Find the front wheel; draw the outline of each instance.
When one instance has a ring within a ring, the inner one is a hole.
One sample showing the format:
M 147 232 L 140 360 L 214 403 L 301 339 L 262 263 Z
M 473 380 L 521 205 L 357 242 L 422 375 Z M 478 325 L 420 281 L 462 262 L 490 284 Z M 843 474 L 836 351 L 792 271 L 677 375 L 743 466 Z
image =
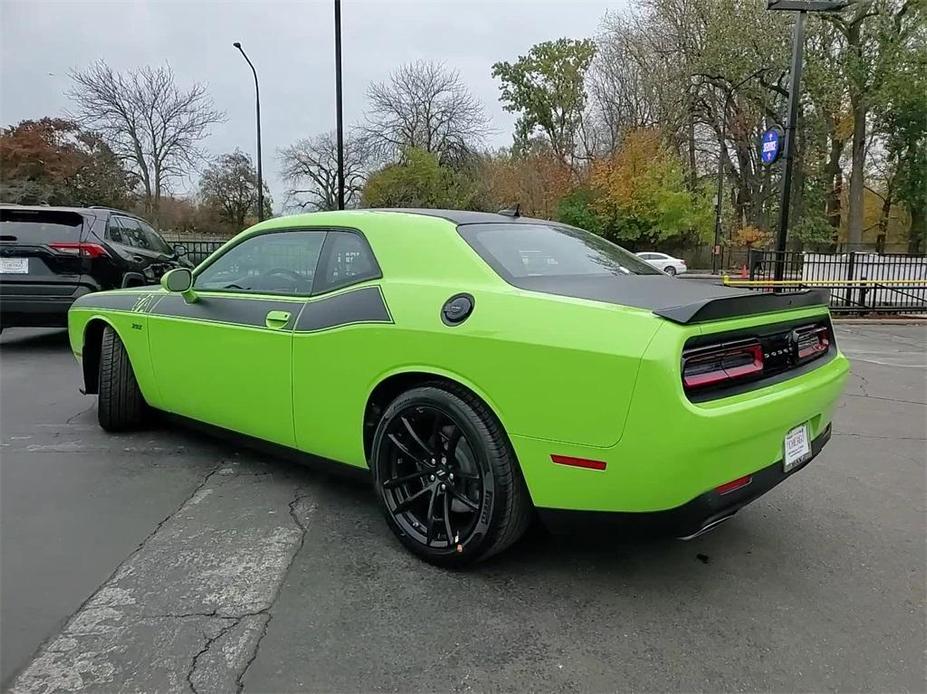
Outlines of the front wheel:
M 113 329 L 107 325 L 103 332 L 100 357 L 98 389 L 98 422 L 103 429 L 109 431 L 123 431 L 137 428 L 142 425 L 147 407 L 137 382 L 128 354 L 122 341 Z
M 507 548 L 523 534 L 531 519 L 530 499 L 510 443 L 500 423 L 486 405 L 467 391 L 442 384 L 415 388 L 397 397 L 384 413 L 374 436 L 371 464 L 376 492 L 390 527 L 408 549 L 431 563 L 447 567 L 459 567 L 490 556 Z

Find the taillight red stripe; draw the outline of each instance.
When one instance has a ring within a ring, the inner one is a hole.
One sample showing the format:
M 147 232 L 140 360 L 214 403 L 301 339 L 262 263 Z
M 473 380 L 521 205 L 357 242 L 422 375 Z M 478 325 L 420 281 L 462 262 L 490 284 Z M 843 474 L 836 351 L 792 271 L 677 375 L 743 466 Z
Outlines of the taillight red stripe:
M 559 455 L 551 455 L 551 459 L 554 463 L 564 465 L 588 469 L 599 470 L 605 470 L 607 465 L 606 461 L 602 461 Z
M 85 257 L 94 258 L 108 255 L 107 251 L 102 245 L 94 243 L 66 242 L 54 242 L 47 245 L 52 249 L 60 253 L 66 253 Z
M 750 484 L 752 480 L 752 476 L 745 476 L 721 485 L 715 488 L 715 492 L 721 495 L 735 491 L 744 487 Z

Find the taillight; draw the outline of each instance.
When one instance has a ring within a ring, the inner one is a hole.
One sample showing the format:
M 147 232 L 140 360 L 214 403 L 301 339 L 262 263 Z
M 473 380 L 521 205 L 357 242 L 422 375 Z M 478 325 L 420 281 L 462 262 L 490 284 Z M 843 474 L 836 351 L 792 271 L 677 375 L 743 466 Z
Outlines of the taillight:
M 796 354 L 799 362 L 805 362 L 822 355 L 827 352 L 830 346 L 830 333 L 828 328 L 823 326 L 808 328 L 800 328 L 794 331 L 793 335 L 793 339 L 796 346 Z
M 50 248 L 60 253 L 90 258 L 96 258 L 110 255 L 101 244 L 89 243 L 67 242 L 54 242 L 49 244 Z
M 683 381 L 686 389 L 699 389 L 751 376 L 762 374 L 764 366 L 764 356 L 762 346 L 758 340 L 750 340 L 737 343 L 729 343 L 699 348 L 683 354 Z

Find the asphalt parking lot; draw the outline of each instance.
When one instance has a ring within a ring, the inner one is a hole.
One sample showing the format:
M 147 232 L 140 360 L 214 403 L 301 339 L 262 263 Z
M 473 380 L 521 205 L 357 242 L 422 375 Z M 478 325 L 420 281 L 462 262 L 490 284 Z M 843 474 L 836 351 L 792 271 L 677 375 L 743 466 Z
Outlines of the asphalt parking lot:
M 131 435 L 108 436 L 97 427 L 93 399 L 78 394 L 79 373 L 62 331 L 8 330 L 0 338 L 0 457 L 0 659 L 3 689 L 26 692 L 77 691 L 419 691 L 554 690 L 817 691 L 830 690 L 925 691 L 925 430 L 927 426 L 927 326 L 843 325 L 837 340 L 852 361 L 852 378 L 836 415 L 833 440 L 810 466 L 714 532 L 691 542 L 580 544 L 535 533 L 508 553 L 467 573 L 444 572 L 410 558 L 390 536 L 368 488 L 170 425 Z

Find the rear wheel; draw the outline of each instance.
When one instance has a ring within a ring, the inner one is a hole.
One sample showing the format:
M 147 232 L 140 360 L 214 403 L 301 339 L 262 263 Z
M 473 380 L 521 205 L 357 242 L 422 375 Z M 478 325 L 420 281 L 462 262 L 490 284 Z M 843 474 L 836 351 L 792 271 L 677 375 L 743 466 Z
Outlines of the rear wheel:
M 675 276 L 677 273 L 675 267 L 671 265 L 667 265 L 664 272 L 670 276 Z
M 147 406 L 140 390 L 125 347 L 116 332 L 108 326 L 103 330 L 99 367 L 98 396 L 98 420 L 101 427 L 108 431 L 122 431 L 138 428 L 144 421 Z
M 490 410 L 469 392 L 440 384 L 414 388 L 401 395 L 386 409 L 375 433 L 372 451 L 372 466 L 375 487 L 389 526 L 406 547 L 429 562 L 446 567 L 462 566 L 498 553 L 516 541 L 525 532 L 531 517 L 530 500 L 510 443 L 501 425 Z

